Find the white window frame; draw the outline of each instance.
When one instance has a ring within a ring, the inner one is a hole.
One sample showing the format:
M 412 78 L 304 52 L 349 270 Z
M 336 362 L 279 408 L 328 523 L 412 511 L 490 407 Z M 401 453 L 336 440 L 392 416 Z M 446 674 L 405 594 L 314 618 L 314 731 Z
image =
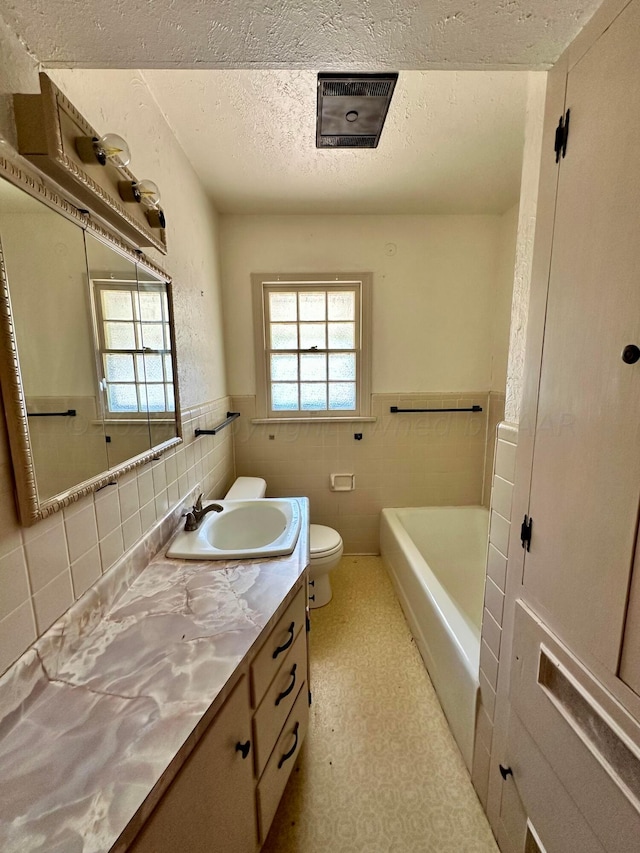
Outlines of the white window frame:
M 147 286 L 156 291 L 163 282 L 138 280 L 103 278 L 91 278 L 91 290 L 95 322 L 96 336 L 99 397 L 101 401 L 103 420 L 108 422 L 127 421 L 165 421 L 175 419 L 176 413 L 174 396 L 174 409 L 150 410 L 140 408 L 136 411 L 117 412 L 109 407 L 108 386 L 104 364 L 105 356 L 111 354 L 143 355 L 148 354 L 160 355 L 163 359 L 163 373 L 166 379 L 161 383 L 148 383 L 146 378 L 129 383 L 135 386 L 138 398 L 140 386 L 151 384 L 162 384 L 165 388 L 165 400 L 167 393 L 166 386 L 171 385 L 175 395 L 175 366 L 173 362 L 172 349 L 151 350 L 144 348 L 138 348 L 112 350 L 107 347 L 105 339 L 104 324 L 110 320 L 104 316 L 101 297 L 101 290 L 120 290 L 134 295 Z M 167 379 L 164 361 L 167 356 L 171 357 L 172 379 Z M 170 307 L 161 321 L 163 325 L 168 324 L 171 336 Z M 167 304 L 170 297 L 167 291 Z
M 370 417 L 371 393 L 371 305 L 372 273 L 270 274 L 255 274 L 251 274 L 254 318 L 256 381 L 256 422 L 311 421 L 341 421 L 376 420 Z M 355 350 L 356 356 L 356 410 L 314 411 L 305 410 L 287 411 L 275 411 L 270 408 L 270 369 L 268 337 L 268 313 L 267 300 L 269 291 L 288 288 L 300 290 L 305 288 L 319 290 L 332 288 L 355 289 L 359 298 L 356 321 L 357 337 Z

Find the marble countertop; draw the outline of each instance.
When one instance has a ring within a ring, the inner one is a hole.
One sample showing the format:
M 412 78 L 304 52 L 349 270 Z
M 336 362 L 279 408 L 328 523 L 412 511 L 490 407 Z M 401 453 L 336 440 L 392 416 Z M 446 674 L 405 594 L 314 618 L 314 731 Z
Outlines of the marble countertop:
M 125 850 L 228 693 L 231 677 L 253 649 L 263 630 L 275 623 L 280 606 L 291 598 L 308 563 L 308 504 L 302 499 L 303 527 L 295 552 L 272 560 L 195 562 L 166 559 L 163 549 L 100 619 L 87 619 L 87 634 L 77 633 L 74 643 L 52 645 L 47 654 L 36 652 L 32 658 L 29 695 L 0 725 L 0 849 L 5 853 L 100 853 Z

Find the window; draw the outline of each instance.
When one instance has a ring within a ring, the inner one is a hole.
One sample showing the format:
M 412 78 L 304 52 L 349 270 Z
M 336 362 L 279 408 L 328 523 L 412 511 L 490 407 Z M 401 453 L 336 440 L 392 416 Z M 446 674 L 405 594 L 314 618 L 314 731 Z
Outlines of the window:
M 306 276 L 253 276 L 258 405 L 260 415 L 267 418 L 340 417 L 367 417 L 369 413 L 370 274 Z
M 101 387 L 105 412 L 109 417 L 135 417 L 139 414 L 161 416 L 175 411 L 168 300 L 165 283 L 104 280 L 92 280 L 102 375 Z

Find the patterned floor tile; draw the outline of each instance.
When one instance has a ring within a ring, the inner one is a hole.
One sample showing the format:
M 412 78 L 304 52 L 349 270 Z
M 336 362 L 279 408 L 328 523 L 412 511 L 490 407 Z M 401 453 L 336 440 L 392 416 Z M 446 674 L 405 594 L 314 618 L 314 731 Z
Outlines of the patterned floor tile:
M 332 576 L 333 600 L 325 607 L 311 612 L 311 686 L 313 699 L 308 733 L 262 853 L 478 853 L 497 853 L 498 850 L 460 754 L 450 732 L 380 557 L 344 557 Z

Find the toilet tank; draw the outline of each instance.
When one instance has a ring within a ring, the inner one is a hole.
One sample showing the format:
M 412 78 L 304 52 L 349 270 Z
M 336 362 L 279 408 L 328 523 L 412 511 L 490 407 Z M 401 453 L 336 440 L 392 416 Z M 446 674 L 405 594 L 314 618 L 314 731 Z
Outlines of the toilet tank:
M 263 498 L 266 493 L 266 482 L 263 478 L 241 476 L 237 478 L 225 496 L 224 500 L 245 500 Z

